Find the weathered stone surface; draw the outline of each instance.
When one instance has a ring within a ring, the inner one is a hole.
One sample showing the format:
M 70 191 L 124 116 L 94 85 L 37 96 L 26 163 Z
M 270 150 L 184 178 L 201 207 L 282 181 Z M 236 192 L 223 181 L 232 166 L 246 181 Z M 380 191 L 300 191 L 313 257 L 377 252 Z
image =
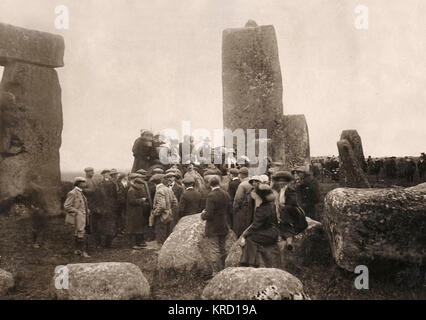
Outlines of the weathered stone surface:
M 10 62 L 19 61 L 53 68 L 65 66 L 64 65 L 63 59 L 65 47 L 63 37 L 58 35 L 32 30 L 22 28 L 6 24 L 0 23 L 0 65 L 6 65 Z
M 272 131 L 275 119 L 283 114 L 282 96 L 283 90 L 276 35 L 273 25 L 263 26 L 256 26 L 252 21 L 247 27 L 227 29 L 223 31 L 223 53 L 222 57 L 223 73 L 223 110 L 224 128 L 234 130 L 238 128 L 244 129 L 268 129 L 268 135 Z
M 93 263 L 71 264 L 67 265 L 69 278 L 68 289 L 57 289 L 54 284 L 64 285 L 60 278 L 65 274 L 60 272 L 54 276 L 52 284 L 53 295 L 60 300 L 120 300 L 145 299 L 150 296 L 150 287 L 148 282 L 137 265 L 129 263 L 106 262 L 104 263 Z
M 204 290 L 202 295 L 202 299 L 207 300 L 299 300 L 308 299 L 303 290 L 303 286 L 299 279 L 287 272 L 279 269 L 271 268 L 250 268 L 241 267 L 237 268 L 227 268 L 216 275 L 209 283 Z
M 0 269 L 0 298 L 4 297 L 7 294 L 8 290 L 14 287 L 14 279 L 12 274 L 2 269 Z
M 274 159 L 283 161 L 285 170 L 289 170 L 299 166 L 310 166 L 310 152 L 309 133 L 305 115 L 287 115 L 282 117 L 280 122 L 277 122 L 273 133 L 273 141 L 274 141 L 272 153 Z
M 5 68 L 0 90 L 4 92 L 0 110 L 0 202 L 23 194 L 30 182 L 35 180 L 35 175 L 39 176 L 39 181 L 45 192 L 46 201 L 49 205 L 49 212 L 58 214 L 60 207 L 60 178 L 59 149 L 61 145 L 62 119 L 61 90 L 56 70 L 35 65 L 16 62 L 8 64 Z
M 212 273 L 212 265 L 219 263 L 219 253 L 217 240 L 205 237 L 205 221 L 201 220 L 200 214 L 183 217 L 175 227 L 172 233 L 164 243 L 159 253 L 157 269 L 160 278 L 165 278 L 180 275 L 208 275 Z M 228 252 L 232 245 L 236 241 L 236 237 L 234 233 L 230 231 L 226 240 L 226 247 Z
M 340 267 L 352 272 L 356 266 L 364 264 L 370 267 L 374 264 L 375 260 L 385 260 L 409 263 L 425 262 L 426 224 L 426 192 L 401 188 L 379 189 L 368 189 L 338 188 L 328 193 L 324 201 L 325 213 L 323 219 L 324 228 L 328 235 L 333 255 L 336 262 Z
M 355 157 L 358 161 L 359 164 L 364 171 L 366 170 L 367 165 L 365 159 L 361 138 L 357 131 L 355 130 L 343 130 L 341 134 L 340 140 L 347 140 L 351 146 L 354 153 Z
M 281 268 L 286 269 L 287 267 L 316 265 L 320 264 L 325 265 L 329 263 L 331 259 L 331 252 L 327 236 L 322 228 L 322 224 L 307 217 L 308 227 L 305 231 L 294 237 L 293 242 L 293 251 L 287 250 L 284 245 L 280 246 L 281 254 Z M 242 254 L 242 250 L 238 240 L 231 248 L 226 260 L 225 267 L 238 267 Z M 261 262 L 261 267 L 265 267 L 262 261 Z
M 370 186 L 367 177 L 359 163 L 355 155 L 350 143 L 346 140 L 340 140 L 337 144 L 338 149 L 339 153 L 339 181 L 340 185 L 345 187 L 364 188 L 369 188 Z

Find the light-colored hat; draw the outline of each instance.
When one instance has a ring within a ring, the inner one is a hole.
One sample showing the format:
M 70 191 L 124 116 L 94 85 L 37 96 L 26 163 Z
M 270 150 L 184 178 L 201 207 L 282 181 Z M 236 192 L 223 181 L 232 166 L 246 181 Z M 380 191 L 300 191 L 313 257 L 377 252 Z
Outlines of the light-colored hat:
M 261 183 L 268 183 L 269 181 L 269 177 L 266 175 L 260 175 L 259 178 Z
M 259 176 L 255 175 L 256 176 L 252 176 L 249 180 L 250 185 L 251 184 L 255 181 L 260 182 L 262 182 L 261 178 Z
M 74 184 L 76 184 L 80 182 L 86 182 L 86 179 L 83 177 L 78 177 L 74 178 Z
M 309 173 L 309 167 L 305 166 L 296 166 L 298 167 L 294 167 L 292 170 L 292 174 L 294 172 L 298 172 Z
M 85 172 L 89 172 L 94 171 L 94 168 L 90 167 L 88 167 L 84 169 Z
M 111 169 L 110 173 L 111 177 L 112 175 L 116 175 L 120 173 L 115 169 Z

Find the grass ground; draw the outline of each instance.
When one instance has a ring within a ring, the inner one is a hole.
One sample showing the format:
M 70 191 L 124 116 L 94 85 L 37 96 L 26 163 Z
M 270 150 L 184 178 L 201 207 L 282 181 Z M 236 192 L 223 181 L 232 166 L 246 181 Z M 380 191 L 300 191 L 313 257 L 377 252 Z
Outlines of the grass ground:
M 63 217 L 53 217 L 49 219 L 46 231 L 42 237 L 41 248 L 35 250 L 31 244 L 31 231 L 28 219 L 20 219 L 0 213 L 0 267 L 14 274 L 16 282 L 15 288 L 11 290 L 7 296 L 0 299 L 51 299 L 48 289 L 56 266 L 72 263 L 87 262 L 130 262 L 139 266 L 151 285 L 152 292 L 151 299 L 200 299 L 202 291 L 207 283 L 206 279 L 177 279 L 164 282 L 158 281 L 155 272 L 158 251 L 150 250 L 137 251 L 130 249 L 130 245 L 126 237 L 116 237 L 112 249 L 103 249 L 92 251 L 90 259 L 83 259 L 72 254 L 73 246 L 72 230 L 65 226 Z M 293 270 L 288 270 L 300 279 L 304 285 L 306 293 L 313 299 L 426 299 L 425 289 L 421 284 L 414 288 L 402 287 L 397 286 L 394 281 L 384 280 L 379 276 L 370 276 L 370 290 L 357 290 L 354 286 L 355 275 L 341 270 L 332 263 L 328 266 L 299 267 Z M 338 185 L 330 181 L 323 181 L 321 185 L 322 196 Z M 393 181 L 384 181 L 382 186 L 393 185 Z

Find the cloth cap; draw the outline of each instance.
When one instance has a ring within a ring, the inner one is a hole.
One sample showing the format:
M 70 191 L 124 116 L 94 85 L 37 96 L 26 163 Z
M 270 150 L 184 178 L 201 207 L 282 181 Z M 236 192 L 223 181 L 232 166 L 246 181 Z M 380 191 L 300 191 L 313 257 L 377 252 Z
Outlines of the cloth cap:
M 86 182 L 86 179 L 82 177 L 78 177 L 74 178 L 74 184 L 76 184 L 80 182 Z
M 249 171 L 247 167 L 242 167 L 239 171 L 240 174 L 243 174 L 248 175 Z
M 104 169 L 104 171 L 103 169 L 101 173 L 102 175 L 108 173 L 109 173 L 112 171 L 108 169 Z
M 292 181 L 293 179 L 293 178 L 290 172 L 286 171 L 277 171 L 273 176 L 273 180 L 277 181 L 278 180 Z
M 165 175 L 163 174 L 155 174 L 151 177 L 150 181 L 155 183 L 159 183 L 164 179 Z
M 94 168 L 90 167 L 88 167 L 84 169 L 85 172 L 89 172 L 94 171 Z
M 192 176 L 188 176 L 184 178 L 183 181 L 184 184 L 195 184 L 195 180 Z

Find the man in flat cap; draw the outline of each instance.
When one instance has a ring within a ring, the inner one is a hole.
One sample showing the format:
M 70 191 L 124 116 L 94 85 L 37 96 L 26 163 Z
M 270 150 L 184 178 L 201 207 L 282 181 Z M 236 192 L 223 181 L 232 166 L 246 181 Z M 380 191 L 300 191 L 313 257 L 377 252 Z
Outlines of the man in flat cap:
M 117 234 L 117 228 L 118 200 L 117 189 L 109 174 L 110 170 L 102 170 L 103 180 L 98 185 L 93 196 L 94 202 L 94 211 L 92 215 L 93 227 L 93 232 L 95 237 L 96 245 L 98 246 L 102 245 L 107 248 L 111 247 L 113 239 Z
M 236 192 L 241 182 L 239 175 L 239 170 L 235 168 L 231 168 L 229 171 L 230 181 L 228 185 L 228 192 L 230 196 L 231 202 L 231 207 L 233 207 Z M 231 228 L 232 230 L 233 228 L 233 208 L 231 209 L 229 214 L 228 221 Z
M 227 192 L 220 187 L 220 178 L 217 176 L 213 176 L 209 181 L 209 187 L 212 189 L 207 198 L 205 210 L 201 213 L 201 219 L 206 221 L 205 230 L 205 235 L 210 238 L 217 238 L 220 257 L 219 261 L 219 265 L 213 265 L 213 272 L 217 272 L 223 269 L 226 256 L 226 249 L 225 247 L 226 237 L 229 231 L 227 220 L 228 213 L 230 209 L 230 198 Z
M 146 247 L 146 242 L 145 235 L 148 230 L 149 218 L 152 206 L 152 201 L 147 183 L 141 178 L 135 178 L 129 189 L 127 196 L 126 217 L 125 221 L 126 231 L 133 239 L 133 249 L 138 250 Z
M 158 160 L 159 156 L 154 145 L 153 146 L 154 137 L 153 132 L 146 130 L 141 130 L 141 136 L 136 140 L 132 149 L 133 154 L 134 158 L 134 162 L 132 172 L 136 172 L 137 170 L 142 169 L 148 170 L 148 168 L 152 166 L 155 160 Z
M 296 185 L 296 189 L 300 205 L 305 212 L 306 216 L 310 217 L 310 218 L 315 220 L 319 220 L 319 217 L 317 215 L 316 205 L 320 202 L 320 193 L 319 184 L 317 180 L 313 177 L 309 170 L 306 166 L 300 166 L 293 169 L 292 172 Z
M 179 219 L 183 217 L 201 212 L 200 207 L 201 199 L 201 195 L 195 188 L 195 178 L 189 176 L 185 178 L 184 177 L 183 182 L 185 189 L 180 200 L 179 207 Z
M 176 182 L 176 178 L 177 174 L 175 170 L 166 173 L 165 178 L 167 185 L 173 192 L 179 204 L 181 198 L 184 190 L 183 187 Z M 179 219 L 179 212 L 178 208 L 175 208 L 173 214 L 173 221 L 171 226 L 172 230 L 177 223 Z
M 74 189 L 68 193 L 64 204 L 64 208 L 66 212 L 66 223 L 74 226 L 75 246 L 75 254 L 80 255 L 86 258 L 90 257 L 87 252 L 88 243 L 87 240 L 87 229 L 89 222 L 89 215 L 90 213 L 88 205 L 87 200 L 83 193 L 84 187 L 85 189 L 86 179 L 81 177 L 74 178 Z
M 174 217 L 173 216 L 174 212 L 178 207 L 178 202 L 172 190 L 163 183 L 166 176 L 158 174 L 153 176 L 151 180 L 156 186 L 156 191 L 155 196 L 153 202 L 153 209 L 151 215 L 154 218 L 155 232 L 157 244 L 161 246 L 167 238 L 171 232 L 171 225 L 173 221 Z
M 84 169 L 86 182 L 85 187 L 83 190 L 85 196 L 86 196 L 88 203 L 89 208 L 93 213 L 93 196 L 96 189 L 96 183 L 94 179 L 94 175 L 95 173 L 93 168 L 92 167 L 88 167 Z
M 253 185 L 249 181 L 248 172 L 248 168 L 244 167 L 240 169 L 240 177 L 242 178 L 241 182 L 238 187 L 236 192 L 233 204 L 233 224 L 234 230 L 238 237 L 245 231 L 252 221 L 254 209 L 254 201 L 250 194 L 254 190 Z

